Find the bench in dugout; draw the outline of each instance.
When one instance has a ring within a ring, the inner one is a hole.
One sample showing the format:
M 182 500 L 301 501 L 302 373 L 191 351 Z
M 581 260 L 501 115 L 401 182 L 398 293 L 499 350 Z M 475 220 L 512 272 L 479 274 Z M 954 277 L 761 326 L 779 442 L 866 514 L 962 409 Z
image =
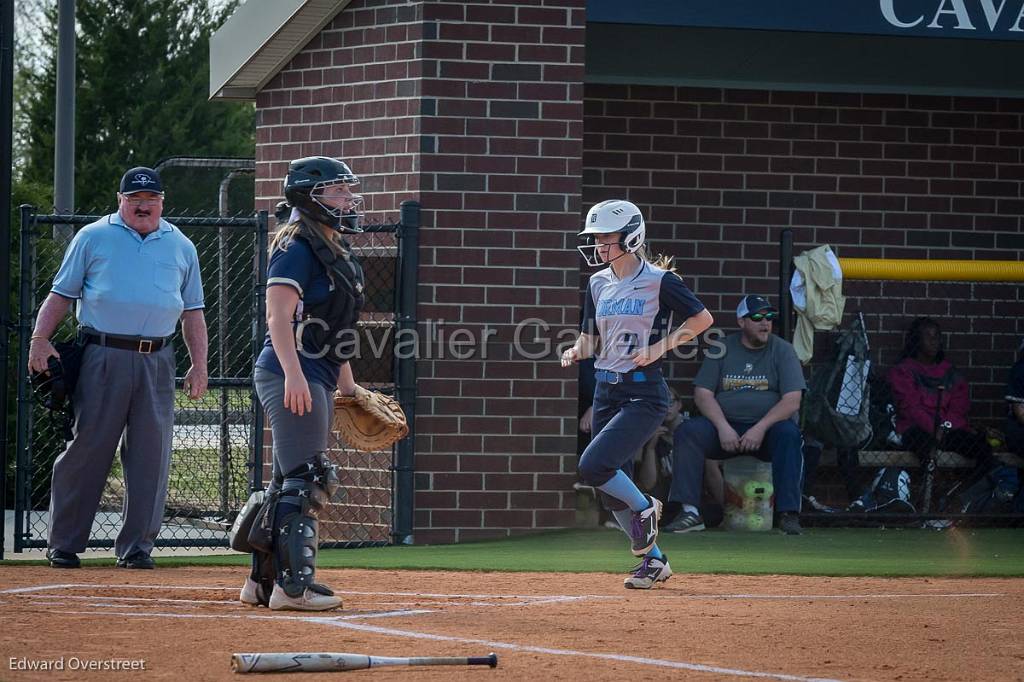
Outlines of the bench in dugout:
M 951 451 L 938 451 L 935 456 L 936 467 L 929 513 L 922 513 L 924 471 L 918 458 L 913 452 L 904 450 L 840 450 L 828 448 L 822 452 L 813 477 L 816 483 L 804 493 L 813 496 L 820 504 L 819 509 L 805 505 L 801 517 L 813 522 L 839 525 L 847 521 L 871 519 L 877 522 L 956 518 L 963 516 L 964 520 L 1024 522 L 1024 514 L 993 514 L 989 517 L 974 515 L 959 515 L 936 509 L 936 501 L 970 470 L 975 468 L 975 460 Z M 847 512 L 846 507 L 870 485 L 877 471 L 884 467 L 895 467 L 907 470 L 911 477 L 911 501 L 918 511 L 913 514 Z M 1014 453 L 1003 451 L 992 453 L 1000 464 L 1016 468 L 1024 480 L 1024 458 Z M 841 472 L 841 482 L 828 474 L 822 476 L 823 471 Z M 836 490 L 837 485 L 846 489 Z

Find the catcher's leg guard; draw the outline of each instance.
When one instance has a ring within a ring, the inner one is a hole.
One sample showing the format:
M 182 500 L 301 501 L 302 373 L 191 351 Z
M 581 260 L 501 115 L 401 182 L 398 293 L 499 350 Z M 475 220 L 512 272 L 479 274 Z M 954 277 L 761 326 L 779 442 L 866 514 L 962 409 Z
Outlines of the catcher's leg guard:
M 250 552 L 252 556 L 250 573 L 240 595 L 240 601 L 253 606 L 268 606 L 276 575 L 272 553 L 273 543 L 272 523 L 277 500 L 284 477 L 276 476 L 271 482 L 266 490 L 254 492 L 236 518 L 229 536 L 231 547 L 237 551 Z
M 253 551 L 252 556 L 252 568 L 240 595 L 240 601 L 246 604 L 254 606 L 269 606 L 269 602 L 275 582 L 276 574 L 273 555 L 258 551 Z
M 306 589 L 329 596 L 333 594 L 328 588 L 315 583 L 315 560 L 318 549 L 318 521 L 315 513 L 325 506 L 339 487 L 336 471 L 323 453 L 318 453 L 315 460 L 286 474 L 280 493 L 277 497 L 274 512 L 274 556 L 278 582 L 289 597 L 300 597 Z
M 275 517 L 275 548 L 274 557 L 278 582 L 289 597 L 298 597 L 308 588 L 314 586 L 315 562 L 318 545 L 318 521 L 310 512 L 309 504 L 303 500 L 297 506 L 294 502 L 296 496 L 284 490 L 278 502 Z
M 249 551 L 254 552 L 272 553 L 274 531 L 273 526 L 275 509 L 284 479 L 283 476 L 275 476 L 265 492 L 261 505 L 257 507 L 252 520 L 248 523 L 249 529 L 244 544 L 249 546 Z M 241 539 L 237 534 L 232 540 L 232 547 L 244 545 Z M 238 533 L 242 533 L 242 526 L 247 523 L 244 518 L 241 522 L 236 517 L 235 526 L 239 529 Z M 244 510 L 238 517 L 243 518 Z M 254 570 L 253 578 L 256 579 Z M 254 499 L 250 496 L 250 502 Z
M 229 545 L 233 550 L 246 553 L 255 551 L 248 539 L 250 532 L 265 501 L 266 491 L 260 490 L 252 493 L 234 521 L 233 525 L 229 533 Z

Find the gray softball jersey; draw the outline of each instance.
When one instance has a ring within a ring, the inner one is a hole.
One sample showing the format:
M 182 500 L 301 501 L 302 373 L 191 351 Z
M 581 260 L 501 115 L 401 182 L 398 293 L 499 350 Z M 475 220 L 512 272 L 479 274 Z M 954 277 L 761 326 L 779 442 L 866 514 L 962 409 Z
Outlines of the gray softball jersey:
M 622 280 L 618 279 L 610 267 L 601 270 L 591 276 L 588 284 L 581 327 L 584 333 L 600 336 L 601 342 L 595 363 L 595 369 L 619 372 L 625 372 L 635 369 L 635 364 L 628 359 L 638 349 L 657 342 L 689 318 L 701 312 L 705 307 L 676 273 L 659 268 L 646 261 L 641 261 L 641 265 L 635 273 Z M 661 364 L 660 359 L 646 368 L 652 370 L 658 370 Z

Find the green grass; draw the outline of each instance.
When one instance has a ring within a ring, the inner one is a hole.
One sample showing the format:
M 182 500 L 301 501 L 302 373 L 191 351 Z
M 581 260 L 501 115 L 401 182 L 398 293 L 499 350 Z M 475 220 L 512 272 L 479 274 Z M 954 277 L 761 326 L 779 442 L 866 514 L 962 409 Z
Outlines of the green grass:
M 949 531 L 854 529 L 808 529 L 803 536 L 791 537 L 773 533 L 734 533 L 715 531 L 662 537 L 662 547 L 670 556 L 675 573 L 775 574 L 844 576 L 1024 576 L 1024 531 L 1011 529 L 957 529 Z M 506 539 L 442 546 L 402 546 L 348 550 L 323 550 L 318 565 L 327 568 L 343 568 L 563 572 L 626 572 L 634 563 L 621 533 L 604 529 L 560 531 Z M 157 558 L 161 566 L 208 565 L 248 565 L 247 555 Z M 86 560 L 84 564 L 110 565 L 108 560 Z
M 220 410 L 221 392 L 226 390 L 229 410 L 236 411 L 249 409 L 251 391 L 247 388 L 228 387 L 230 388 L 210 388 L 199 400 L 193 400 L 186 395 L 184 391 L 180 390 L 176 392 L 176 408 L 187 410 Z
M 213 448 L 179 448 L 173 451 L 168 483 L 168 497 L 169 503 L 188 506 L 194 505 L 203 508 L 216 508 L 220 498 L 220 451 Z M 236 506 L 245 501 L 249 495 L 248 472 L 245 464 L 249 456 L 249 448 L 231 447 L 229 457 L 230 461 L 228 487 L 229 503 Z
M 168 479 L 168 502 L 169 506 L 217 509 L 220 502 L 220 452 L 214 448 L 197 448 L 179 447 L 173 451 Z M 231 447 L 228 488 L 229 504 L 237 506 L 249 497 L 248 472 L 246 466 L 249 450 L 243 447 Z M 110 476 L 124 482 L 123 468 L 119 456 L 113 459 Z

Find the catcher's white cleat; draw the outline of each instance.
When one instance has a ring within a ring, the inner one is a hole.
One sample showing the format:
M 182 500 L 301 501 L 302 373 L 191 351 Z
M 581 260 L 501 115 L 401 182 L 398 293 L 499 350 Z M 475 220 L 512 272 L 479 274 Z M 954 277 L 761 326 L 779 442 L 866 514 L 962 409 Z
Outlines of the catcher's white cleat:
M 246 580 L 240 593 L 239 600 L 244 604 L 257 607 L 260 603 L 259 594 L 260 588 L 259 584 L 250 577 L 246 577 Z
M 280 585 L 275 583 L 269 602 L 269 609 L 274 610 L 319 611 L 323 611 L 342 607 L 342 600 L 336 596 L 323 594 L 307 587 L 301 596 L 295 597 L 289 596 Z

